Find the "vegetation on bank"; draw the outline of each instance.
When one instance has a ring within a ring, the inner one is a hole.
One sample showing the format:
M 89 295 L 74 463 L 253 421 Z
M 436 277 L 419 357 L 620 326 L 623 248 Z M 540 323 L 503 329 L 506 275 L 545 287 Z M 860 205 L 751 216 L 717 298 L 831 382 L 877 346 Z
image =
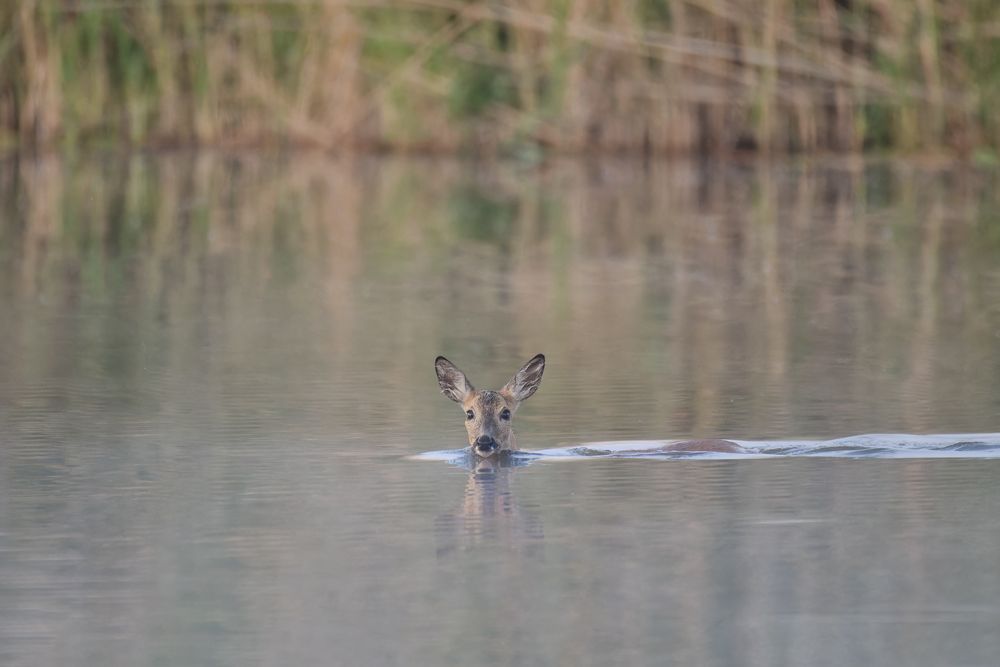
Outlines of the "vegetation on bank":
M 49 147 L 110 144 L 139 146 L 296 144 L 321 147 L 519 154 L 528 158 L 542 151 L 660 153 L 758 151 L 950 150 L 991 156 L 1000 144 L 1000 8 L 995 0 L 765 0 L 517 0 L 506 2 L 447 0 L 21 0 L 0 4 L 0 146 Z

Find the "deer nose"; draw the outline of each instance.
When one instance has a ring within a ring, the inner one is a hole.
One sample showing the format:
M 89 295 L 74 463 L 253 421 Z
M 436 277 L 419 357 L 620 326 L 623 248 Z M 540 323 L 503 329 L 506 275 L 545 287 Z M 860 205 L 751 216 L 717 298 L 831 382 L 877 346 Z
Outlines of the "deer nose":
M 483 435 L 476 438 L 475 444 L 478 449 L 492 449 L 496 447 L 496 443 L 494 439 L 487 435 Z

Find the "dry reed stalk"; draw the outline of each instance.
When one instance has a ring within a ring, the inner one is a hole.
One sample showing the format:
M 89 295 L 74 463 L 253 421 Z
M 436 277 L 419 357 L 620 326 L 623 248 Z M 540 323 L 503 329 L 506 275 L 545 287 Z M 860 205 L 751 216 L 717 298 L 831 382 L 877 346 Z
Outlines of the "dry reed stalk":
M 16 22 L 20 37 L 20 48 L 23 65 L 22 100 L 17 121 L 21 139 L 31 145 L 43 145 L 49 143 L 59 130 L 59 110 L 60 104 L 59 87 L 55 77 L 59 58 L 58 43 L 51 43 L 38 0 L 26 0 L 17 7 Z
M 294 142 L 334 149 L 376 146 L 454 150 L 473 144 L 490 153 L 538 143 L 552 150 L 666 153 L 705 150 L 862 150 L 866 144 L 917 148 L 999 141 L 1000 127 L 989 112 L 997 77 L 984 64 L 996 57 L 990 39 L 997 32 L 998 10 L 985 3 L 962 4 L 955 0 L 862 0 L 851 5 L 825 0 L 812 7 L 781 0 L 766 0 L 761 9 L 725 0 L 646 0 L 628 3 L 593 0 L 511 0 L 504 3 L 450 0 L 174 0 L 88 0 L 68 6 L 53 0 L 29 0 L 0 10 L 0 125 L 27 145 L 98 141 L 208 143 Z M 473 100 L 459 113 L 453 107 L 455 95 Z M 4 56 L 4 43 L 12 44 L 17 57 Z

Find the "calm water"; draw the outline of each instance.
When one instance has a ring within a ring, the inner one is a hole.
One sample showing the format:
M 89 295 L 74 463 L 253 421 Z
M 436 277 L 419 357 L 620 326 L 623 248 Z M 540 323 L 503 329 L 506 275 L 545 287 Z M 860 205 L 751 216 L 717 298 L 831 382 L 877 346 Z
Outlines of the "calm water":
M 1000 641 L 1000 180 L 997 173 L 896 164 L 558 165 L 539 171 L 422 161 L 337 161 L 315 156 L 170 156 L 0 163 L 0 662 L 6 665 L 804 665 L 997 665 Z M 445 353 L 483 387 L 498 387 L 536 351 L 548 355 L 545 380 L 515 418 L 522 446 L 553 454 L 529 465 L 480 465 L 409 457 L 462 446 L 462 413 L 437 392 L 432 359 Z M 564 456 L 583 443 L 606 442 L 588 453 L 620 454 L 630 441 L 717 436 L 764 441 L 768 456 L 671 458 Z M 831 440 L 867 433 L 957 435 L 936 437 Z

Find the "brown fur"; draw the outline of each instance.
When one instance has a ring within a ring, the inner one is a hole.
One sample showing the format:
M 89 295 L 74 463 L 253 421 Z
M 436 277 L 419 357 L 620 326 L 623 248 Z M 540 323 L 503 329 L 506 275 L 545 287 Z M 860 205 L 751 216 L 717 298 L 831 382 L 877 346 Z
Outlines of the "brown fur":
M 497 391 L 476 389 L 461 370 L 444 357 L 438 357 L 434 363 L 440 389 L 445 396 L 461 405 L 467 416 L 465 423 L 470 448 L 479 456 L 492 456 L 502 451 L 518 449 L 512 426 L 513 416 L 521 402 L 533 395 L 540 383 L 544 371 L 545 359 L 540 353 L 524 364 L 505 386 Z M 488 438 L 492 444 L 488 450 L 477 448 L 477 441 Z
M 510 419 L 506 420 L 499 418 L 505 408 L 513 414 L 517 407 L 517 403 L 501 392 L 488 390 L 473 390 L 462 404 L 464 410 L 473 412 L 474 416 L 472 420 L 466 419 L 465 424 L 470 445 L 474 444 L 479 436 L 486 434 L 494 438 L 501 445 L 500 449 L 517 450 L 516 438 L 512 428 Z
M 471 451 L 482 457 L 491 457 L 501 452 L 517 449 L 516 439 L 512 426 L 513 415 L 521 403 L 535 393 L 541 381 L 545 364 L 545 357 L 540 353 L 524 364 L 505 386 L 497 391 L 476 389 L 461 370 L 444 357 L 438 357 L 435 361 L 435 368 L 440 389 L 445 396 L 460 404 L 467 415 L 471 413 L 472 417 L 465 420 L 468 440 Z M 664 452 L 715 452 L 736 453 L 744 451 L 742 447 L 730 441 L 717 439 L 706 439 L 671 443 L 659 449 Z M 487 451 L 477 448 L 477 441 L 486 437 L 493 443 Z
M 718 439 L 707 439 L 703 440 L 696 440 L 673 443 L 660 448 L 660 451 L 667 452 L 714 452 L 737 453 L 745 451 L 742 447 L 731 441 Z

